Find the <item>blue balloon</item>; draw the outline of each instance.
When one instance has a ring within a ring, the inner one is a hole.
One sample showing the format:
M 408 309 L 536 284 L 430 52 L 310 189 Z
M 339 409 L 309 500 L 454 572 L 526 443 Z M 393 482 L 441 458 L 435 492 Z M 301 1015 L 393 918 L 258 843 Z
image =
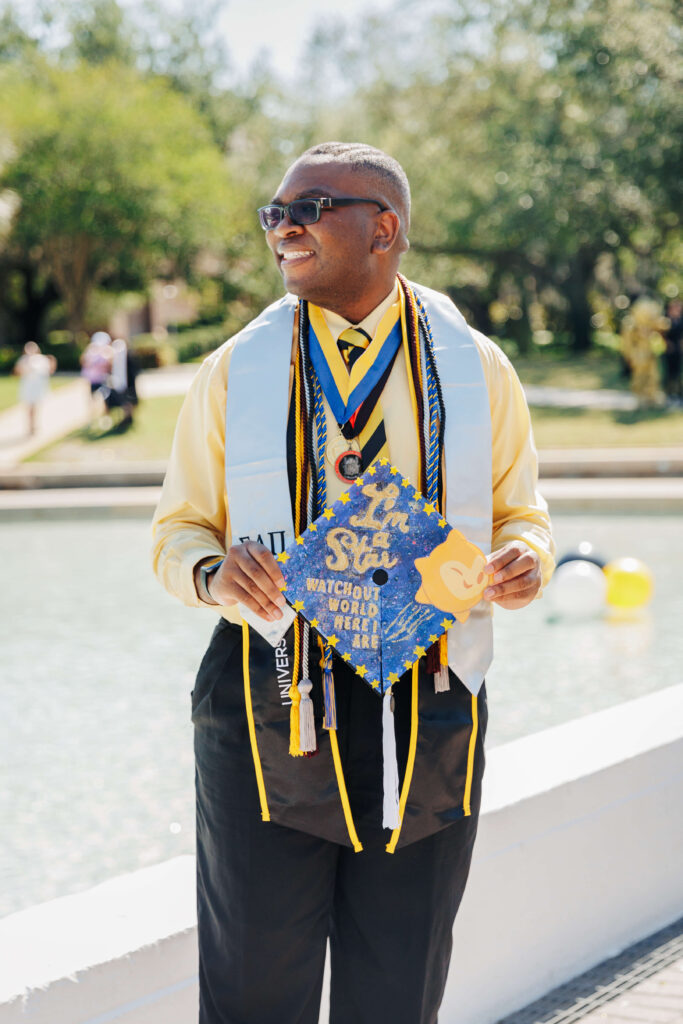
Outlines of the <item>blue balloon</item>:
M 607 559 L 603 558 L 595 549 L 592 543 L 588 541 L 582 541 L 575 551 L 571 551 L 563 555 L 556 563 L 556 568 L 568 562 L 577 560 L 591 562 L 603 569 L 607 563 Z

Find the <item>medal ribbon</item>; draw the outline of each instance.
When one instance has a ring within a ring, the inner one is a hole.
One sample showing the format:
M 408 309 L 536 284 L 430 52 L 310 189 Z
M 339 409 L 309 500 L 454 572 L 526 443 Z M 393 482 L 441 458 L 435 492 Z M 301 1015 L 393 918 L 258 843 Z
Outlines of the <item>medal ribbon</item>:
M 319 308 L 309 303 L 309 351 L 312 364 L 336 421 L 341 425 L 346 424 L 371 394 L 391 365 L 402 341 L 400 309 L 393 305 L 381 320 L 374 338 L 351 367 L 347 367 Z

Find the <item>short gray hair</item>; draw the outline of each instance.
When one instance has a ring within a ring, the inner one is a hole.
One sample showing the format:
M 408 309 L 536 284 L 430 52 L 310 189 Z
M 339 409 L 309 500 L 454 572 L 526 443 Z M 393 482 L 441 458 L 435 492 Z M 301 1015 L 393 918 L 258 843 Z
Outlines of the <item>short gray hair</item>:
M 407 249 L 407 236 L 410 225 L 411 196 L 409 182 L 404 170 L 398 161 L 383 151 L 364 143 L 336 142 L 319 143 L 305 151 L 298 159 L 303 160 L 313 159 L 322 162 L 338 162 L 348 164 L 351 168 L 375 177 L 401 222 L 402 241 Z

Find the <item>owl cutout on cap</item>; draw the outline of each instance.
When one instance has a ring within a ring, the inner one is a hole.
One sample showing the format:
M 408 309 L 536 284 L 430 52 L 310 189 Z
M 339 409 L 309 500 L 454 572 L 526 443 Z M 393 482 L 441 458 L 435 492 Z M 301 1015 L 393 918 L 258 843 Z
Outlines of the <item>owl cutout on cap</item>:
M 485 554 L 457 530 L 452 529 L 436 508 L 385 458 L 371 466 L 278 557 L 286 583 L 284 593 L 289 603 L 372 688 L 381 693 L 392 685 L 458 620 L 463 621 L 479 601 L 488 582 Z
M 470 609 L 478 603 L 488 583 L 489 577 L 484 571 L 487 560 L 479 548 L 470 542 L 457 529 L 452 529 L 443 543 L 439 545 L 426 557 L 416 559 L 415 564 L 422 578 L 422 584 L 416 595 L 416 602 L 432 605 L 455 616 L 458 621 L 464 622 L 469 617 Z

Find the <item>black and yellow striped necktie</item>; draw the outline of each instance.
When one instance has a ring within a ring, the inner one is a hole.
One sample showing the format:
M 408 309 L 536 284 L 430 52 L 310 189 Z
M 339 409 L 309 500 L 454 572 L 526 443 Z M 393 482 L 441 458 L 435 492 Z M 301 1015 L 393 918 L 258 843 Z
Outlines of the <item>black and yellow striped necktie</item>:
M 380 400 L 380 395 L 388 376 L 389 367 L 376 387 L 347 423 L 340 428 L 347 440 L 357 436 L 360 447 L 363 471 L 377 459 L 381 457 L 389 457 L 389 452 Z M 337 344 L 345 364 L 349 370 L 371 342 L 371 337 L 360 328 L 347 328 L 339 337 Z
M 370 336 L 363 330 L 359 328 L 347 328 L 338 338 L 337 345 L 347 368 L 351 368 L 369 344 L 371 340 Z

